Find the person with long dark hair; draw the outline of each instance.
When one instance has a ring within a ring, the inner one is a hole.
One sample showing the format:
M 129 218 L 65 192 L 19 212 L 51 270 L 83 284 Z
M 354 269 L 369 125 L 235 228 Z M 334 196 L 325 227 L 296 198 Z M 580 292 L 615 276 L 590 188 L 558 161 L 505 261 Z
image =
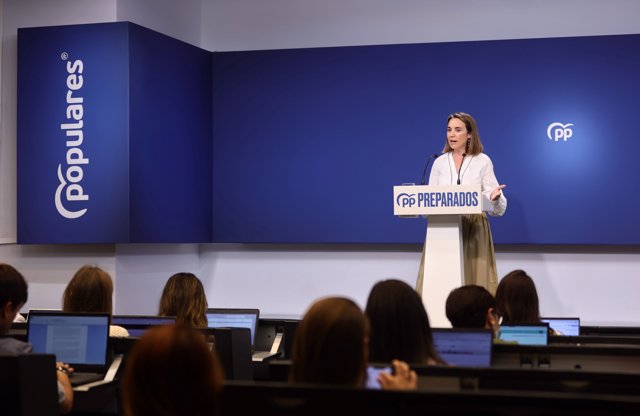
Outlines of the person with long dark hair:
M 367 373 L 368 357 L 369 325 L 367 318 L 357 304 L 348 299 L 340 297 L 330 297 L 315 302 L 305 314 L 297 329 L 294 343 L 290 381 L 304 383 L 324 383 L 355 387 L 364 387 Z M 383 389 L 417 389 L 417 377 L 415 372 L 411 370 L 405 361 L 392 360 L 393 374 L 383 372 L 377 377 Z
M 496 292 L 496 308 L 497 312 L 502 318 L 502 323 L 540 323 L 539 300 L 535 284 L 532 278 L 524 270 L 514 270 L 506 275 L 502 278 Z
M 438 364 L 442 362 L 434 348 L 428 316 L 421 298 L 411 286 L 400 280 L 391 279 L 378 282 L 373 287 L 369 295 L 365 311 L 371 326 L 369 345 L 369 359 L 373 362 L 388 362 L 395 358 L 413 364 Z

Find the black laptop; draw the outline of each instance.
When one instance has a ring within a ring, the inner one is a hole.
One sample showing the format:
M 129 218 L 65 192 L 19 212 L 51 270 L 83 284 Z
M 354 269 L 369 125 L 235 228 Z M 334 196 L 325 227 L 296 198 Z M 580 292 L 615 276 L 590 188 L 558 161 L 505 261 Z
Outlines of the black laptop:
M 490 367 L 492 363 L 493 332 L 489 329 L 473 328 L 468 329 L 448 328 L 433 328 L 432 333 L 434 346 L 441 358 L 451 365 L 457 366 L 480 367 Z
M 275 340 L 271 351 L 255 351 L 255 342 L 257 330 L 257 326 L 259 321 L 259 309 L 225 308 L 209 308 L 206 312 L 207 319 L 209 328 L 248 328 L 250 331 L 250 336 L 252 356 L 253 361 L 260 361 L 277 355 L 280 342 L 281 336 Z
M 106 313 L 69 313 L 49 311 L 30 311 L 28 325 L 28 340 L 33 347 L 33 352 L 38 353 L 54 354 L 57 361 L 69 364 L 75 371 L 70 378 L 71 384 L 75 386 L 103 379 L 108 369 L 108 343 L 109 335 L 110 315 Z
M 162 325 L 170 325 L 175 324 L 176 317 L 145 316 L 131 315 L 114 315 L 111 320 L 111 324 L 123 327 L 129 332 L 129 336 L 134 337 L 138 337 L 142 336 L 144 332 L 152 327 Z

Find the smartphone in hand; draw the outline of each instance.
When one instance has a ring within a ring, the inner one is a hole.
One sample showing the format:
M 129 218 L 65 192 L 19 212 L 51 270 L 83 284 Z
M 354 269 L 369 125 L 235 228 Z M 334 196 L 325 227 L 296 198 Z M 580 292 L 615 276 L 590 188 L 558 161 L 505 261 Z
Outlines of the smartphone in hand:
M 370 389 L 381 389 L 381 385 L 377 380 L 378 375 L 382 372 L 385 372 L 389 374 L 393 374 L 392 366 L 388 365 L 369 365 L 367 368 L 367 378 L 365 388 Z

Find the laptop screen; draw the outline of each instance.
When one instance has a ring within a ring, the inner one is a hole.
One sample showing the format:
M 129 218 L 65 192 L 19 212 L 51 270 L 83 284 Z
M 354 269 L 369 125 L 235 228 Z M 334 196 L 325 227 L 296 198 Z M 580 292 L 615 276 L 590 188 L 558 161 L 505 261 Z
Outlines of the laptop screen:
M 499 337 L 501 340 L 508 341 L 515 341 L 519 344 L 524 345 L 548 345 L 548 323 L 541 323 L 539 324 L 502 324 L 500 328 Z
M 117 325 L 126 328 L 130 336 L 135 337 L 141 337 L 145 331 L 151 327 L 161 325 L 170 325 L 175 324 L 176 317 L 143 316 L 124 316 L 113 316 L 111 321 L 113 325 Z
M 434 346 L 440 357 L 449 364 L 457 366 L 484 367 L 490 367 L 492 358 L 492 347 L 493 335 L 491 330 L 487 329 L 432 329 Z
M 209 328 L 219 328 L 223 327 L 240 328 L 246 328 L 250 329 L 251 345 L 254 346 L 255 340 L 255 335 L 257 327 L 259 315 L 259 309 L 227 309 L 209 308 L 206 313 Z
M 93 365 L 102 366 L 107 364 L 107 347 L 109 331 L 109 314 L 94 314 L 37 313 L 30 313 L 28 324 L 28 341 L 33 345 L 33 352 L 40 353 L 55 354 L 56 360 L 75 365 Z
M 541 321 L 548 323 L 551 328 L 556 332 L 556 335 L 565 336 L 580 336 L 580 318 L 541 318 Z

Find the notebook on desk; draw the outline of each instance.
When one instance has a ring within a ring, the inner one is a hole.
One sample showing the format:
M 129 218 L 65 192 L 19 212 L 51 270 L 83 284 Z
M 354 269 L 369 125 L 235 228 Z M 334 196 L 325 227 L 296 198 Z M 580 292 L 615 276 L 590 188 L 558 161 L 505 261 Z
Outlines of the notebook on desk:
M 44 311 L 30 311 L 28 323 L 28 340 L 33 347 L 33 352 L 38 353 L 54 354 L 57 360 L 68 364 L 76 370 L 70 377 L 71 384 L 75 386 L 103 379 L 108 369 L 108 342 L 110 319 L 109 314 L 84 314 Z
M 514 341 L 521 345 L 548 345 L 548 336 L 549 324 L 544 322 L 534 324 L 503 324 L 500 326 L 499 339 L 506 341 Z
M 456 366 L 481 367 L 490 367 L 492 362 L 492 354 L 493 334 L 491 330 L 487 329 L 483 329 L 433 328 L 432 331 L 434 347 L 442 359 L 449 364 Z
M 282 336 L 277 334 L 270 351 L 255 351 L 255 341 L 259 316 L 259 309 L 222 308 L 209 308 L 206 313 L 209 328 L 248 328 L 250 331 L 250 337 L 252 356 L 253 361 L 260 361 L 277 355 Z
M 580 318 L 576 317 L 544 317 L 540 320 L 549 324 L 549 327 L 553 329 L 558 336 L 580 336 Z

